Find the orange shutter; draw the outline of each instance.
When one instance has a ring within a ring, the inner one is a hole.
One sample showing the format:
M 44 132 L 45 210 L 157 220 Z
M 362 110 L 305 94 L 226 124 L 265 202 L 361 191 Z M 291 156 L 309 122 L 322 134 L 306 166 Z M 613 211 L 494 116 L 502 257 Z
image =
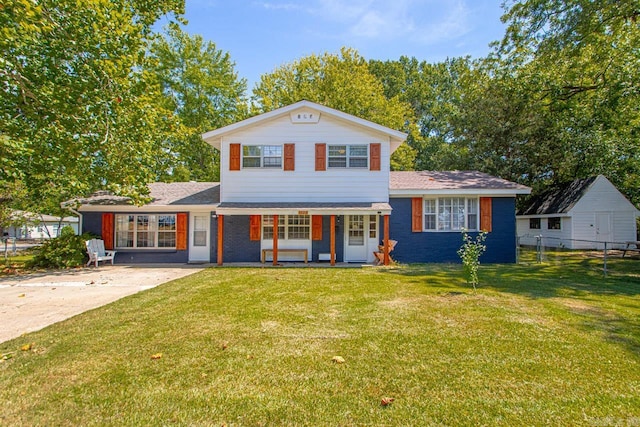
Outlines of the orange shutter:
M 187 213 L 176 213 L 176 250 L 187 250 L 187 221 L 188 217 Z
M 241 144 L 236 143 L 232 143 L 230 146 L 230 157 L 229 170 L 236 171 L 240 170 L 241 147 Z
M 250 221 L 250 235 L 249 237 L 251 241 L 259 241 L 261 238 L 261 216 L 259 215 L 250 215 L 249 219 Z
M 423 230 L 423 198 L 412 198 L 412 232 L 422 232 Z
M 114 250 L 114 213 L 102 213 L 102 226 L 101 235 L 106 250 Z
M 370 146 L 370 171 L 381 171 L 381 143 L 372 143 Z
M 312 240 L 322 240 L 322 229 L 323 217 L 320 215 L 313 215 L 312 218 Z
M 284 144 L 284 171 L 295 171 L 295 144 Z
M 480 228 L 482 231 L 491 232 L 492 230 L 492 198 L 486 197 L 480 197 Z
M 315 171 L 326 171 L 326 144 L 322 143 L 315 143 Z

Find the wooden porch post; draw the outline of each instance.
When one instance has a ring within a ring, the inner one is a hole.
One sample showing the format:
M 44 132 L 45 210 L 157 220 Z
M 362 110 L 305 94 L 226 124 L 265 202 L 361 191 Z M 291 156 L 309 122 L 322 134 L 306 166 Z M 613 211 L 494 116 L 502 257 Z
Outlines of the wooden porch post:
M 335 230 L 336 216 L 331 214 L 330 219 L 330 265 L 335 266 L 335 260 L 336 256 L 335 251 Z
M 273 249 L 273 266 L 277 266 L 278 264 L 278 229 L 279 231 L 278 222 L 278 215 L 273 215 Z
M 217 265 L 222 267 L 223 263 L 223 246 L 224 224 L 224 215 L 218 215 L 217 220 Z
M 384 226 L 383 224 L 384 232 L 383 230 L 384 235 L 383 239 L 384 253 L 384 265 L 387 266 L 390 264 L 389 247 L 389 215 L 384 215 Z

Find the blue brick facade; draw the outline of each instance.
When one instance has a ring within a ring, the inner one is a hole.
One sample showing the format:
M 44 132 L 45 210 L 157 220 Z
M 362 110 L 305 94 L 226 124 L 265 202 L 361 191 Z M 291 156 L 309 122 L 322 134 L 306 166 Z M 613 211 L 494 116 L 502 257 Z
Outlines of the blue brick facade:
M 457 252 L 462 244 L 462 237 L 460 232 L 412 232 L 412 213 L 411 198 L 391 198 L 390 203 L 393 209 L 390 219 L 390 238 L 399 241 L 392 255 L 395 260 L 402 263 L 443 263 L 450 262 L 457 263 L 461 262 Z M 488 234 L 486 242 L 487 249 L 480 259 L 481 263 L 513 263 L 516 259 L 516 240 L 515 197 L 503 198 L 493 197 L 492 202 L 492 232 Z

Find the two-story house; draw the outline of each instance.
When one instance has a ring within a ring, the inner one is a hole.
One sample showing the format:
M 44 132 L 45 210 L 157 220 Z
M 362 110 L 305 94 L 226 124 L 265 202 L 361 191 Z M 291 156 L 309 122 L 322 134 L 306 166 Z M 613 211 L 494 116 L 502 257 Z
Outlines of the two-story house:
M 370 263 L 381 245 L 387 261 L 388 240 L 398 241 L 391 256 L 399 262 L 455 262 L 461 242 L 460 230 L 489 230 L 485 262 L 513 262 L 515 258 L 515 196 L 529 193 L 529 188 L 477 172 L 390 172 L 390 155 L 406 140 L 406 134 L 312 102 L 302 101 L 204 134 L 203 139 L 220 151 L 220 183 L 150 183 L 152 202 L 142 207 L 133 207 L 127 199 L 101 194 L 79 200 L 83 230 L 102 235 L 106 246 L 117 250 L 116 262 L 210 262 L 219 264 L 241 262 L 321 261 Z

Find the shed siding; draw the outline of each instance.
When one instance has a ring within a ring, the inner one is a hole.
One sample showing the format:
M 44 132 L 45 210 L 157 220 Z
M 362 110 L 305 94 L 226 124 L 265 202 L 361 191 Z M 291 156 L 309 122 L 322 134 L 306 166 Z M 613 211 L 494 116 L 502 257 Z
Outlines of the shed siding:
M 390 219 L 390 238 L 398 241 L 392 256 L 397 262 L 412 263 L 461 262 L 457 252 L 462 244 L 461 232 L 424 232 L 416 233 L 412 232 L 412 198 L 391 198 L 390 203 L 393 209 Z M 494 197 L 492 201 L 493 229 L 488 235 L 486 242 L 487 249 L 481 258 L 482 263 L 513 263 L 516 259 L 516 249 L 515 198 L 506 198 Z
M 541 221 L 541 228 L 533 230 L 529 229 L 529 218 L 518 218 L 517 223 L 517 233 L 520 245 L 527 245 L 534 246 L 537 244 L 536 237 L 542 235 L 542 244 L 546 247 L 561 247 L 573 249 L 575 242 L 571 240 L 572 232 L 572 220 L 568 217 L 562 217 L 561 222 L 561 230 L 548 230 L 548 217 L 540 217 Z
M 221 149 L 221 180 L 224 184 L 221 188 L 221 202 L 302 202 L 312 200 L 316 202 L 386 202 L 388 198 L 390 143 L 388 137 L 324 115 L 317 124 L 292 124 L 288 116 L 279 118 L 258 127 L 243 129 L 228 135 L 223 139 Z M 295 171 L 286 172 L 282 169 L 269 169 L 259 168 L 230 171 L 228 160 L 230 143 L 262 145 L 293 143 L 295 147 Z M 367 168 L 329 168 L 325 171 L 316 171 L 315 156 L 315 143 L 338 144 L 364 144 L 381 143 L 381 171 L 371 171 Z

